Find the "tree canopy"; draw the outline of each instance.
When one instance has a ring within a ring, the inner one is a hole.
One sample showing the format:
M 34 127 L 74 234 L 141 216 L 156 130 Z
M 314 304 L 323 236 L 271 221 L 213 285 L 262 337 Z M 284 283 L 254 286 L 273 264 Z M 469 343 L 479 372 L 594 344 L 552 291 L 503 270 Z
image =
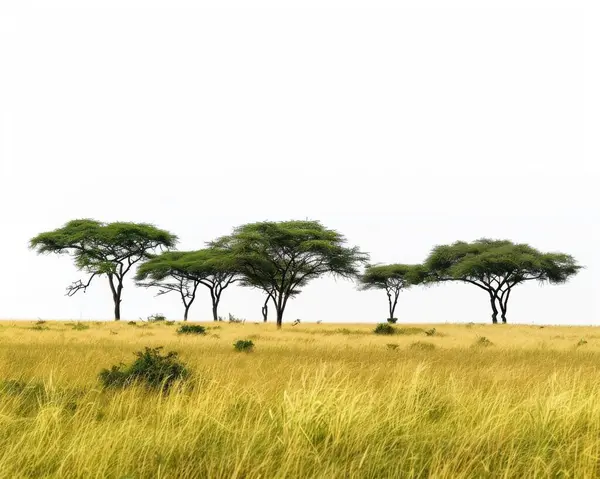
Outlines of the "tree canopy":
M 516 244 L 507 240 L 494 240 L 485 238 L 470 243 L 461 241 L 448 245 L 435 246 L 424 263 L 427 273 L 427 282 L 460 281 L 474 285 L 488 293 L 492 310 L 492 322 L 497 323 L 498 310 L 500 310 L 502 322 L 506 323 L 506 317 L 510 295 L 514 286 L 530 281 L 547 282 L 553 284 L 564 283 L 581 269 L 573 257 L 562 253 L 543 253 L 526 244 Z
M 114 320 L 120 320 L 120 307 L 125 277 L 137 263 L 150 257 L 153 251 L 159 248 L 172 248 L 178 240 L 176 236 L 151 224 L 123 222 L 106 223 L 90 219 L 80 219 L 70 221 L 62 227 L 52 231 L 42 233 L 30 240 L 30 247 L 40 254 L 67 254 L 74 258 L 75 267 L 89 275 L 85 282 L 80 280 L 73 283 L 67 288 L 67 295 L 71 296 L 81 290 L 85 291 L 96 276 L 107 276 L 114 303 Z
M 394 314 L 397 304 L 400 292 L 413 286 L 422 283 L 425 277 L 424 268 L 422 265 L 405 264 L 380 264 L 376 265 L 369 265 L 359 279 L 360 287 L 361 290 L 377 289 L 385 290 L 388 298 L 389 317 L 387 321 L 395 322 Z
M 277 326 L 281 327 L 286 306 L 289 298 L 300 293 L 301 289 L 312 280 L 326 274 L 330 274 L 345 278 L 355 278 L 359 273 L 359 266 L 368 261 L 368 255 L 362 252 L 356 247 L 347 247 L 345 237 L 336 231 L 324 227 L 319 221 L 301 221 L 265 222 L 246 224 L 235 228 L 232 234 L 216 240 L 213 245 L 225 248 L 239 261 L 240 271 L 243 277 L 243 284 L 261 289 L 272 299 L 277 313 Z
M 237 258 L 222 248 L 212 247 L 195 251 L 179 252 L 167 252 L 153 257 L 141 264 L 136 275 L 136 281 L 142 286 L 159 288 L 159 294 L 164 294 L 174 290 L 179 293 L 185 308 L 184 320 L 187 320 L 189 309 L 195 298 L 198 285 L 202 285 L 208 288 L 211 296 L 213 319 L 218 321 L 218 308 L 222 293 L 226 288 L 240 279 L 238 271 L 239 267 Z

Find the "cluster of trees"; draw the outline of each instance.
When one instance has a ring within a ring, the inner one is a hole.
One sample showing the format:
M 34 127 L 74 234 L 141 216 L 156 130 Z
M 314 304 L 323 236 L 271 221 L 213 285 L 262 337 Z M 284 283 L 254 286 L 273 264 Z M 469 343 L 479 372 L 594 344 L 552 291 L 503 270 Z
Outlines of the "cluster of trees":
M 57 230 L 42 233 L 30 240 L 30 248 L 41 254 L 65 254 L 72 257 L 77 268 L 87 274 L 87 279 L 73 282 L 67 289 L 67 296 L 86 290 L 95 278 L 106 276 L 112 293 L 115 321 L 121 318 L 120 308 L 125 277 L 137 267 L 134 279 L 138 286 L 157 289 L 157 294 L 177 293 L 183 304 L 185 321 L 200 286 L 208 289 L 212 302 L 213 320 L 218 320 L 218 308 L 223 292 L 234 283 L 261 290 L 266 295 L 261 315 L 267 320 L 269 303 L 274 306 L 278 328 L 282 326 L 284 312 L 289 300 L 298 295 L 311 280 L 327 274 L 358 281 L 361 289 L 381 289 L 387 293 L 390 320 L 393 320 L 400 292 L 414 286 L 456 281 L 475 285 L 488 293 L 492 310 L 492 322 L 498 323 L 498 312 L 505 323 L 510 292 L 516 285 L 533 280 L 558 284 L 565 282 L 581 268 L 571 256 L 560 253 L 543 253 L 527 245 L 495 240 L 483 239 L 470 243 L 462 242 L 435 247 L 422 265 L 399 264 L 369 265 L 369 254 L 348 245 L 344 236 L 316 221 L 261 222 L 242 225 L 234 229 L 231 234 L 207 243 L 203 249 L 192 251 L 178 251 L 174 249 L 179 239 L 174 235 L 151 224 L 125 222 L 105 223 L 90 219 L 72 220 Z

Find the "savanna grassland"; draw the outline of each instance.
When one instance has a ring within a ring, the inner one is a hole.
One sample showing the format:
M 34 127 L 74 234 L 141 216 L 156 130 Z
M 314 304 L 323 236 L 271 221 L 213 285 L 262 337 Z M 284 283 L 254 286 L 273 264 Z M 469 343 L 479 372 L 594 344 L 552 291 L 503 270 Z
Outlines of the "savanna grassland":
M 110 478 L 246 478 L 571 477 L 600 477 L 600 330 L 590 327 L 548 327 L 500 325 L 396 325 L 399 334 L 381 337 L 372 333 L 374 325 L 286 325 L 278 332 L 272 324 L 205 323 L 209 329 L 204 337 L 176 335 L 177 324 L 30 322 L 0 322 L 0 478 L 43 477 Z M 191 377 L 164 394 L 139 387 L 103 390 L 97 376 L 102 368 L 133 360 L 133 353 L 147 347 L 164 346 L 164 351 L 177 351 L 191 371 Z M 232 344 L 239 339 L 252 339 L 256 349 L 250 353 L 236 352 Z

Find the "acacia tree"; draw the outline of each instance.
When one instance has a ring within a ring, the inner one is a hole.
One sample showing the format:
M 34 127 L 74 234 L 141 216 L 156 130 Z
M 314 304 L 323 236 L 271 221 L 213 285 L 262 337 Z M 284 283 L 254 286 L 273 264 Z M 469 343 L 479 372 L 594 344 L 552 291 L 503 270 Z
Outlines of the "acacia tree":
M 356 247 L 345 247 L 346 239 L 335 230 L 327 229 L 319 221 L 285 221 L 283 222 L 262 222 L 243 225 L 236 228 L 231 235 L 216 240 L 213 244 L 227 249 L 237 258 L 243 278 L 243 285 L 257 287 L 271 297 L 277 314 L 277 327 L 281 328 L 285 309 L 289 299 L 300 293 L 302 287 L 314 279 L 327 274 L 347 278 L 355 278 L 359 273 L 359 266 L 368 260 L 368 255 L 362 252 Z
M 135 276 L 136 284 L 143 287 L 154 287 L 159 289 L 157 296 L 173 292 L 178 293 L 184 306 L 184 321 L 188 321 L 189 310 L 195 300 L 197 288 L 200 283 L 198 279 L 190 277 L 186 271 L 186 267 L 185 256 L 189 254 L 188 252 L 174 251 L 169 251 L 153 257 L 140 265 Z
M 182 252 L 167 252 L 150 259 L 139 267 L 136 280 L 140 286 L 159 287 L 159 294 L 165 294 L 172 291 L 179 292 L 185 307 L 184 320 L 187 320 L 189 309 L 195 298 L 197 286 L 202 285 L 209 289 L 212 303 L 212 312 L 214 321 L 218 321 L 218 308 L 223 291 L 229 286 L 239 280 L 238 266 L 236 258 L 227 251 L 221 248 L 212 247 L 196 251 Z
M 361 290 L 377 289 L 385 290 L 388 298 L 389 322 L 396 322 L 394 315 L 398 300 L 401 291 L 409 288 L 414 285 L 420 284 L 424 278 L 424 269 L 422 265 L 392 264 L 386 265 L 369 265 L 359 279 L 360 287 Z
M 30 240 L 30 248 L 35 250 L 38 254 L 67 254 L 73 257 L 76 267 L 90 276 L 85 281 L 79 280 L 71 284 L 67 289 L 67 295 L 72 296 L 79 291 L 86 291 L 95 277 L 107 276 L 114 304 L 114 318 L 119 321 L 121 316 L 120 308 L 125 277 L 138 262 L 148 258 L 157 248 L 172 248 L 178 240 L 176 236 L 151 224 L 124 222 L 105 223 L 90 219 L 72 220 L 59 229 L 39 234 Z
M 502 322 L 506 323 L 509 298 L 514 287 L 520 284 L 531 281 L 547 282 L 553 284 L 565 283 L 569 278 L 577 273 L 581 268 L 572 256 L 560 253 L 543 253 L 526 244 L 515 244 L 507 240 L 493 240 L 484 238 L 470 243 L 460 241 L 450 245 L 441 245 L 434 248 L 425 262 L 428 282 L 460 281 L 474 285 L 487 292 L 492 310 L 492 322 L 497 323 L 498 311 L 500 311 Z

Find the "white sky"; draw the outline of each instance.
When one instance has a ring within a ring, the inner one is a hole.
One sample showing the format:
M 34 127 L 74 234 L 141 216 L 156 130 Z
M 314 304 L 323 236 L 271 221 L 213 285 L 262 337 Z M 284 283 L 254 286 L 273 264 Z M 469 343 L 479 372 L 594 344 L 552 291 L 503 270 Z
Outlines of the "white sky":
M 331 0 L 240 2 L 127 1 L 0 1 L 0 248 L 0 318 L 110 319 L 112 306 L 106 279 L 97 282 L 86 294 L 64 297 L 66 285 L 81 277 L 67 257 L 38 257 L 26 247 L 30 237 L 76 218 L 151 222 L 181 236 L 180 249 L 193 249 L 247 221 L 317 218 L 372 254 L 373 262 L 421 262 L 434 244 L 489 237 L 527 242 L 540 249 L 571 253 L 587 268 L 565 286 L 522 285 L 510 300 L 510 323 L 600 324 L 600 242 L 598 209 L 600 105 L 600 16 L 595 3 L 574 0 L 426 1 L 402 2 Z M 352 283 L 317 280 L 290 304 L 285 319 L 377 322 L 388 316 L 384 292 L 359 292 Z M 405 322 L 489 322 L 488 296 L 473 286 L 457 284 L 404 292 L 395 315 Z M 160 312 L 175 320 L 183 311 L 176 295 L 154 298 L 154 292 L 126 285 L 122 308 L 125 320 Z M 225 292 L 221 312 L 259 321 L 262 294 L 238 288 Z M 210 320 L 210 298 L 203 289 L 189 316 L 193 320 Z

